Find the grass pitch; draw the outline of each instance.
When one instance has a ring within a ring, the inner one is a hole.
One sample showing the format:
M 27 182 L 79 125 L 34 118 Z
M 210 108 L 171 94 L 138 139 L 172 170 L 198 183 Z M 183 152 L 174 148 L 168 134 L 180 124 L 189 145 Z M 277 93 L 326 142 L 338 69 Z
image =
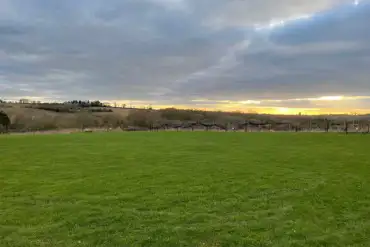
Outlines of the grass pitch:
M 0 137 L 0 246 L 108 246 L 276 246 L 280 247 L 297 246 L 370 246 L 370 136 L 364 135 L 289 133 L 226 133 L 198 132 L 145 132 L 139 133 L 111 133 L 89 134 L 4 136 Z

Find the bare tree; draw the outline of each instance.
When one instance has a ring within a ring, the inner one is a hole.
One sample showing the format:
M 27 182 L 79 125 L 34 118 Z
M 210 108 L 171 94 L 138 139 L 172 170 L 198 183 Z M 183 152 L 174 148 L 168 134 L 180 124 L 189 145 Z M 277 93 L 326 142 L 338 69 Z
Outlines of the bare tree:
M 347 135 L 348 133 L 348 125 L 349 125 L 347 120 L 345 120 L 344 125 L 344 130 Z
M 150 130 L 154 130 L 160 128 L 161 125 L 162 127 L 163 120 L 159 111 L 151 110 L 131 110 L 127 118 L 129 126 L 130 125 L 136 127 L 146 128 Z
M 324 130 L 325 128 L 325 132 L 329 132 L 330 126 L 330 120 L 326 118 L 324 120 L 325 125 Z

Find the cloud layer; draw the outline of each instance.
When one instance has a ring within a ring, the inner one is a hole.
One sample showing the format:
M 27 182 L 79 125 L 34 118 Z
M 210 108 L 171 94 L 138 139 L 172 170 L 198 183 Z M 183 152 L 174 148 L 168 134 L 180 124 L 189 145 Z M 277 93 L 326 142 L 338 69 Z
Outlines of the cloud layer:
M 132 100 L 148 102 L 154 105 L 179 105 L 192 107 L 200 104 L 198 99 L 205 99 L 220 108 L 228 106 L 219 102 L 233 102 L 235 108 L 247 109 L 254 102 L 259 101 L 265 107 L 326 108 L 357 108 L 370 109 L 370 102 L 366 97 L 351 99 L 347 97 L 370 95 L 370 34 L 367 27 L 370 22 L 370 3 L 365 0 L 356 5 L 346 0 L 286 0 L 280 1 L 266 0 L 113 0 L 108 2 L 101 0 L 60 1 L 40 0 L 0 0 L 0 97 L 7 99 L 26 97 L 37 97 L 49 100 L 66 100 L 78 98 L 118 101 Z M 342 105 L 329 100 L 315 101 L 311 98 L 342 95 Z M 290 101 L 297 98 L 308 99 L 303 101 Z

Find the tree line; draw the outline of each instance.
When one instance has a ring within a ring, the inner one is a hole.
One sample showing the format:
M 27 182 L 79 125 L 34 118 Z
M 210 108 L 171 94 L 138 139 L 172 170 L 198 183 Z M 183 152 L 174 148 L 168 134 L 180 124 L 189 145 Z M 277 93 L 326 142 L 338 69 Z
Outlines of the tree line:
M 70 100 L 72 101 L 68 101 L 64 102 L 64 104 L 68 104 L 75 105 L 79 107 L 85 108 L 88 107 L 107 107 L 109 106 L 103 103 L 98 100 L 94 101 L 86 100 L 87 101 L 81 100 Z
M 332 119 L 325 117 L 293 116 L 278 116 L 268 115 L 246 114 L 237 112 L 233 113 L 217 112 L 210 112 L 194 110 L 180 110 L 172 108 L 154 111 L 152 110 L 139 110 L 131 111 L 127 118 L 127 122 L 131 130 L 149 130 L 172 129 L 202 129 L 209 130 L 214 129 L 226 131 L 233 130 L 242 130 L 246 131 L 253 130 L 261 130 L 276 131 L 281 130 L 298 132 L 308 130 L 306 131 L 318 130 L 328 132 L 333 129 L 340 131 L 349 132 L 350 128 L 363 131 L 367 133 L 370 131 L 370 121 L 364 120 L 349 121 L 346 119 Z
M 201 129 L 208 130 L 215 129 L 224 131 L 235 130 L 242 130 L 247 131 L 251 130 L 288 131 L 319 130 L 329 132 L 329 130 L 334 129 L 346 132 L 355 128 L 369 131 L 369 121 L 364 119 L 356 122 L 345 119 L 334 119 L 329 117 L 317 116 L 318 117 L 297 115 L 293 116 L 283 116 L 235 112 L 207 111 L 192 109 L 184 109 L 170 108 L 157 110 L 147 109 L 126 109 L 128 112 L 127 118 L 124 114 L 113 112 L 112 108 L 99 101 L 94 101 L 73 100 L 62 103 L 51 103 L 27 104 L 21 108 L 32 108 L 63 113 L 74 113 L 72 114 L 66 114 L 48 115 L 38 114 L 35 118 L 31 116 L 32 112 L 23 111 L 24 116 L 18 114 L 12 113 L 12 124 L 10 118 L 3 112 L 0 121 L 0 128 L 13 131 L 25 131 L 53 129 L 60 128 L 120 128 L 124 130 L 133 130 L 192 129 L 190 130 Z M 108 114 L 93 114 L 103 112 Z M 5 111 L 11 113 L 11 109 Z

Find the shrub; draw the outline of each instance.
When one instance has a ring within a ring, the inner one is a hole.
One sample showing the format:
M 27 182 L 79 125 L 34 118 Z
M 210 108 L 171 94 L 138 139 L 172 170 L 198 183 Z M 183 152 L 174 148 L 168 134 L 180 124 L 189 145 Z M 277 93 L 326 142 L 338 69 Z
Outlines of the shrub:
M 7 132 L 10 126 L 11 122 L 9 117 L 5 112 L 1 111 L 0 112 L 0 124 L 5 130 Z
M 148 110 L 132 110 L 129 114 L 127 118 L 128 122 L 129 125 L 137 127 L 150 128 L 152 128 L 155 124 L 159 123 L 163 120 L 160 113 L 158 111 Z

